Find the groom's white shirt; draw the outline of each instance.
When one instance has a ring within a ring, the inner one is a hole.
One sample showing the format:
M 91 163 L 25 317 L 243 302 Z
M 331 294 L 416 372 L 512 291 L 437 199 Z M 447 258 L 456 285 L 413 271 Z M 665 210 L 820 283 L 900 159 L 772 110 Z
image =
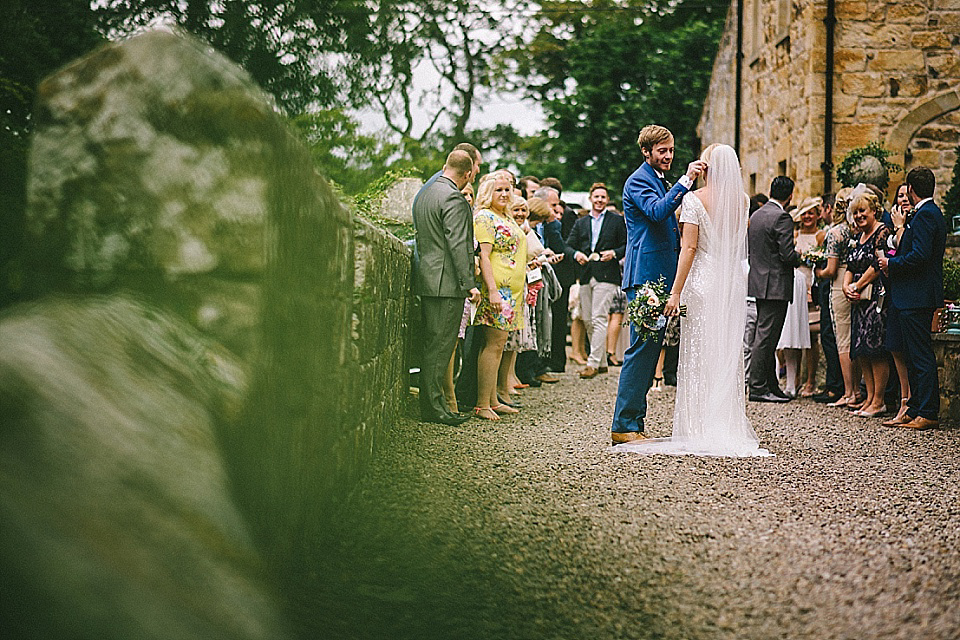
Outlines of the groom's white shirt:
M 685 174 L 678 179 L 678 183 L 685 187 L 688 190 L 692 187 L 693 183 L 691 179 Z M 664 180 L 665 176 L 660 170 L 654 169 L 655 173 L 659 179 Z

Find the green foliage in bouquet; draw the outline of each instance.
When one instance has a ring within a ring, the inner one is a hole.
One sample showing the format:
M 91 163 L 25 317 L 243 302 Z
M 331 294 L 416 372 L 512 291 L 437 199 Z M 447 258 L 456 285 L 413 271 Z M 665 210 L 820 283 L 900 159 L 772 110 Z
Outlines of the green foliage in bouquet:
M 637 288 L 637 294 L 627 305 L 627 321 L 633 324 L 641 340 L 645 341 L 658 336 L 661 329 L 666 326 L 666 318 L 663 313 L 668 297 L 663 275 L 656 281 L 649 281 Z M 682 304 L 679 309 L 681 317 L 686 315 L 686 308 Z

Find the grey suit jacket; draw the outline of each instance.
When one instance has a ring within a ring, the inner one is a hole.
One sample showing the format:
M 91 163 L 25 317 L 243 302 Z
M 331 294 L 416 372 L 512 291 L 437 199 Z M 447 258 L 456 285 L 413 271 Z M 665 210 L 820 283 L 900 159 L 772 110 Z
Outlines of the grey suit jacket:
M 416 236 L 416 250 L 419 260 L 414 265 L 414 293 L 424 296 L 465 298 L 476 285 L 474 274 L 474 237 L 472 213 L 466 200 L 450 179 L 442 176 L 424 188 L 415 201 L 413 209 L 413 219 Z
M 802 264 L 801 255 L 796 251 L 793 232 L 794 224 L 791 217 L 776 203 L 772 201 L 765 204 L 750 217 L 748 233 L 749 267 L 748 295 L 761 299 L 782 300 L 792 300 L 793 294 L 794 268 Z

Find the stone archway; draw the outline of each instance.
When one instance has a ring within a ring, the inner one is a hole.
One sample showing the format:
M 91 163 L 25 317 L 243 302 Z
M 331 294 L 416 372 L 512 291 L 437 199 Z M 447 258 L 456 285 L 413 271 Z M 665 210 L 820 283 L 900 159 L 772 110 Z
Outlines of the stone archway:
M 907 114 L 886 136 L 885 146 L 895 153 L 891 159 L 902 165 L 906 171 L 915 166 L 929 166 L 935 173 L 938 185 L 937 195 L 941 197 L 949 185 L 948 181 L 956 158 L 955 150 L 960 141 L 958 125 L 960 125 L 960 88 L 942 93 L 918 106 Z

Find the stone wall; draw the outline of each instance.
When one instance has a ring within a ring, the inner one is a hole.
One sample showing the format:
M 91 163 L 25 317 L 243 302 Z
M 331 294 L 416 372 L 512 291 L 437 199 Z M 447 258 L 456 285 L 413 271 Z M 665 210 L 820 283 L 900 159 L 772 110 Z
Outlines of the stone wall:
M 236 497 L 263 550 L 278 560 L 289 559 L 303 540 L 313 539 L 384 437 L 407 389 L 403 361 L 409 276 L 409 251 L 395 238 L 352 217 L 314 171 L 309 156 L 268 97 L 242 71 L 208 47 L 181 35 L 158 31 L 108 45 L 45 81 L 40 87 L 35 136 L 30 162 L 28 224 L 25 257 L 28 295 L 37 298 L 56 292 L 79 295 L 124 293 L 182 319 L 236 356 L 248 381 L 237 413 L 218 432 Z
M 955 158 L 956 114 L 960 99 L 960 0 L 922 0 L 906 3 L 883 0 L 836 2 L 833 162 L 835 166 L 849 150 L 879 140 L 898 154 L 893 159 L 909 168 L 923 163 L 935 170 L 939 182 L 938 197 L 942 199 Z M 741 161 L 748 190 L 767 192 L 771 179 L 783 169 L 797 181 L 798 196 L 818 194 L 823 188 L 822 164 L 824 144 L 826 2 L 822 0 L 741 0 L 744 4 L 744 59 L 742 91 Z M 704 143 L 734 141 L 736 3 L 732 3 L 717 59 L 729 62 L 716 64 L 698 130 Z M 892 189 L 903 176 L 891 176 Z
M 944 334 L 933 334 L 933 343 L 938 369 L 938 374 L 940 386 L 940 420 L 945 426 L 960 427 L 960 335 Z

